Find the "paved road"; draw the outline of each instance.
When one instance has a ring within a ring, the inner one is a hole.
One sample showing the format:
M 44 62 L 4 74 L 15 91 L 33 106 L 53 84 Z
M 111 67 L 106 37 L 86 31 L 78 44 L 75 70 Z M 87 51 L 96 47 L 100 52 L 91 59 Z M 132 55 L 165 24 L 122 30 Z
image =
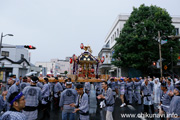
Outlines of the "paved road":
M 122 114 L 132 114 L 137 115 L 138 113 L 142 113 L 143 109 L 143 105 L 138 105 L 135 103 L 131 104 L 133 105 L 128 105 L 122 108 L 120 108 L 121 102 L 121 101 L 118 97 L 115 102 L 115 108 L 113 114 L 113 116 L 114 120 L 125 120 L 129 118 L 125 117 L 127 118 L 122 118 Z M 98 108 L 97 109 L 96 94 L 94 88 L 94 87 L 92 84 L 91 87 L 92 88 L 90 92 L 90 120 L 103 120 L 103 117 L 100 115 L 103 114 L 103 111 Z M 56 111 L 51 104 L 50 119 L 53 120 L 61 120 L 61 111 L 60 109 L 56 109 Z M 148 120 L 146 117 L 146 119 L 142 117 L 143 118 L 137 118 L 134 117 L 130 119 L 137 120 Z M 41 118 L 41 114 L 40 113 L 39 118 Z M 77 119 L 77 116 L 76 117 Z

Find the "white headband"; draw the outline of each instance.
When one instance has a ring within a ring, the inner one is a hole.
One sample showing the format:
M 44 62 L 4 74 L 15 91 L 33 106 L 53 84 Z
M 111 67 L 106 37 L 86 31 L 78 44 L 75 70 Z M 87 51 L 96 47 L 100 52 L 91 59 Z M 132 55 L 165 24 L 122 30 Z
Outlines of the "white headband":
M 36 83 L 39 81 L 37 80 L 35 81 L 31 80 L 31 82 Z

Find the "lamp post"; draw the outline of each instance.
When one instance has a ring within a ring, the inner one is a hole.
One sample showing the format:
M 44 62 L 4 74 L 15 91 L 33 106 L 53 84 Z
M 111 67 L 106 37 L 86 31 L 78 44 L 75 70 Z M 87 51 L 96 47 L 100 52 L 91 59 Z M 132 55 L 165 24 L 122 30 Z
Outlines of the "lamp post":
M 1 33 L 1 37 L 0 46 L 0 56 L 1 58 L 1 54 L 2 42 L 3 37 L 8 36 L 13 36 L 13 34 L 7 34 L 3 35 L 3 33 Z
M 171 54 L 171 63 L 172 75 L 172 79 L 174 80 L 173 65 L 173 47 L 170 48 Z

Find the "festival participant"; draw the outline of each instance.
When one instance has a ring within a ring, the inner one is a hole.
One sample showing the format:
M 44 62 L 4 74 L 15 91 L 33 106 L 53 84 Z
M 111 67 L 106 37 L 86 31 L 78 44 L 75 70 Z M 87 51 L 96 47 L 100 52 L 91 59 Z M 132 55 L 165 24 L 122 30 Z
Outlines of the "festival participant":
M 152 115 L 154 112 L 153 102 L 152 98 L 153 90 L 152 92 L 153 82 L 149 81 L 146 77 L 144 80 L 146 82 L 143 82 L 141 87 L 142 93 L 144 97 L 144 103 L 143 101 L 144 105 L 144 111 L 145 113 L 149 113 L 149 107 L 151 107 Z
M 124 78 L 121 78 L 118 82 L 118 86 L 120 97 L 122 104 L 120 107 L 124 107 L 126 104 L 124 101 L 125 87 L 126 83 L 124 82 Z
M 28 120 L 36 120 L 38 117 L 38 109 L 39 101 L 43 100 L 41 98 L 41 89 L 38 87 L 36 85 L 39 80 L 38 77 L 32 77 L 31 80 L 31 85 L 26 87 L 23 89 L 23 93 L 25 97 L 26 101 L 25 108 L 23 109 L 23 113 L 27 116 Z
M 180 83 L 179 83 L 175 85 L 174 93 L 174 97 L 172 93 L 171 97 L 172 95 L 173 97 L 170 103 L 169 112 L 170 116 L 170 120 L 180 120 Z
M 75 89 L 75 86 L 71 80 L 70 76 L 67 80 L 68 82 L 72 82 L 72 87 L 70 88 Z
M 105 101 L 104 104 L 105 102 L 105 106 L 104 107 L 106 108 L 102 108 L 106 111 L 106 120 L 113 120 L 112 112 L 114 111 L 114 105 L 115 101 L 113 96 L 113 92 L 111 88 L 109 88 L 106 81 L 103 81 L 102 84 L 102 89 L 103 87 L 102 94 L 97 96 L 98 99 L 101 99 Z
M 173 81 L 169 78 L 168 77 L 167 82 L 166 86 L 167 84 L 167 89 L 171 91 L 175 90 L 174 89 Z
M 155 109 L 157 109 L 160 103 L 160 99 L 161 89 L 161 83 L 159 82 L 159 78 L 155 78 L 153 81 L 154 84 L 153 89 L 153 93 L 154 101 L 153 99 Z
M 116 98 L 116 93 L 118 96 L 118 87 L 115 81 L 114 82 L 114 78 L 110 78 L 110 83 L 107 85 L 112 89 L 113 93 L 114 99 Z
M 161 119 L 166 119 L 166 117 L 169 118 L 168 114 L 169 116 L 169 109 L 170 103 L 172 99 L 171 95 L 169 95 L 173 92 L 169 90 L 168 90 L 166 85 L 167 84 L 163 83 L 161 85 L 161 89 L 163 92 L 163 96 L 162 94 L 160 105 L 161 105 L 160 114 L 164 114 L 163 113 L 167 116 Z
M 1 119 L 4 120 L 27 120 L 27 119 L 26 115 L 22 113 L 22 110 L 25 106 L 25 102 L 26 104 L 25 98 L 22 92 L 21 93 L 15 92 L 11 94 L 8 100 L 10 101 L 8 101 L 11 105 L 11 106 L 10 110 L 6 112 L 3 114 Z
M 8 100 L 11 94 L 15 92 L 19 92 L 19 88 L 18 85 L 19 87 L 19 82 L 16 82 L 14 78 L 8 80 L 8 85 L 10 86 L 8 90 L 8 92 L 6 98 L 8 102 L 10 100 Z
M 7 109 L 7 104 L 6 99 L 7 91 L 3 91 L 2 94 L 1 96 L 0 94 L 0 116 L 3 116 L 2 115 Z M 0 118 L 1 120 L 1 117 Z
M 90 82 L 85 82 L 84 86 L 84 90 L 87 95 L 89 96 L 89 91 L 90 93 L 91 86 Z
M 26 86 L 30 86 L 30 83 L 27 83 L 27 77 L 23 77 L 23 79 L 20 84 L 20 89 L 21 93 Z
M 142 84 L 140 80 L 136 78 L 132 79 L 134 83 L 134 97 L 140 106 L 141 102 L 141 97 L 140 93 L 141 89 L 141 84 Z
M 83 85 L 82 84 L 78 84 L 76 87 L 76 88 L 78 95 L 76 102 L 76 103 L 77 104 L 73 103 L 69 106 L 73 107 L 77 107 L 76 108 L 74 111 L 75 114 L 78 110 L 80 115 L 79 120 L 89 120 L 89 107 L 88 100 L 88 96 L 83 90 Z
M 44 78 L 44 83 L 43 87 L 41 91 L 42 97 L 42 101 L 41 102 L 42 106 L 40 107 L 42 107 L 41 111 L 42 109 L 42 114 L 43 118 L 41 118 L 41 120 L 45 120 L 48 119 L 49 120 L 50 118 L 50 113 L 49 115 L 50 111 L 50 88 L 48 84 L 48 78 Z
M 68 82 L 66 79 L 66 88 L 61 94 L 59 105 L 61 107 L 62 113 L 62 120 L 67 120 L 69 115 L 69 120 L 75 120 L 75 113 L 73 113 L 74 109 L 74 107 L 71 107 L 70 104 L 75 103 L 77 98 L 77 92 L 76 90 L 71 88 L 72 86 L 72 82 Z
M 54 98 L 53 96 L 54 100 L 54 107 L 57 108 L 58 108 L 60 99 L 61 92 L 63 91 L 63 87 L 61 85 L 58 80 L 58 77 L 55 77 L 55 81 L 56 79 L 53 92 L 54 94 Z
M 128 78 L 126 81 L 126 97 L 129 105 L 132 105 L 132 98 L 133 92 L 132 91 L 133 83 L 131 79 L 132 78 Z
M 101 82 L 95 82 L 94 84 L 95 86 L 96 94 L 97 106 L 100 107 L 100 101 L 101 100 L 97 99 L 97 96 L 101 94 L 102 91 Z

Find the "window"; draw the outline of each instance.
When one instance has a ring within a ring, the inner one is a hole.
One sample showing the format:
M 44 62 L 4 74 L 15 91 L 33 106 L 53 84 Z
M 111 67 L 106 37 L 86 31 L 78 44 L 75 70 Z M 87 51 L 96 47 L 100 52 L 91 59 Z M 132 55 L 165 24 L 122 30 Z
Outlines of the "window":
M 105 46 L 105 47 L 109 47 L 110 43 L 109 44 L 110 40 L 109 40 Z
M 176 35 L 179 35 L 179 28 L 175 28 Z
M 119 29 L 117 29 L 117 37 L 119 37 Z
M 1 55 L 5 57 L 9 57 L 9 52 L 7 51 L 2 51 Z

